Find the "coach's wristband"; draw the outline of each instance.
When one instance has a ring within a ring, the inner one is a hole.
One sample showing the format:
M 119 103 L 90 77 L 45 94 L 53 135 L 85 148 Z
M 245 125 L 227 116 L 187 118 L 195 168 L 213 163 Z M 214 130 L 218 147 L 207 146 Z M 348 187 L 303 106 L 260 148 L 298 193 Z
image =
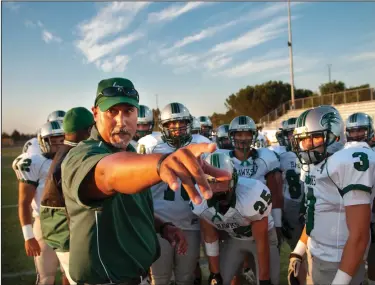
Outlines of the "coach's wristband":
M 209 243 L 205 242 L 205 247 L 207 256 L 219 256 L 219 244 L 218 240 L 217 240 L 212 243 Z
M 172 153 L 165 153 L 167 154 L 163 154 L 160 158 L 157 164 L 157 168 L 156 166 L 158 176 L 160 177 L 160 170 L 162 162 Z
M 274 220 L 274 223 L 275 227 L 282 227 L 282 212 L 281 208 L 271 209 L 271 214 Z
M 371 218 L 371 223 L 375 223 L 375 213 L 372 213 Z
M 22 230 L 24 238 L 25 241 L 30 240 L 28 239 L 34 238 L 33 229 L 31 224 L 26 225 L 22 226 Z
M 304 255 L 306 251 L 307 246 L 306 246 L 305 242 L 304 244 L 301 240 L 299 240 L 296 246 L 292 252 L 293 254 L 297 254 L 298 255 L 302 258 Z
M 331 284 L 334 285 L 347 285 L 351 282 L 352 278 L 352 277 L 343 271 L 342 272 L 339 268 L 334 279 Z
M 269 280 L 259 280 L 259 285 L 272 285 L 271 281 Z

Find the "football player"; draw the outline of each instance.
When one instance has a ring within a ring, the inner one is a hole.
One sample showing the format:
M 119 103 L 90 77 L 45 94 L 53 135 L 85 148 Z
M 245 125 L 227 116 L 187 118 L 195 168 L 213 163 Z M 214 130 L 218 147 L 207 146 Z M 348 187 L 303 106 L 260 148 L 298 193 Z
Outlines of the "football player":
M 359 112 L 351 115 L 347 118 L 346 125 L 346 135 L 348 143 L 353 143 L 357 142 L 358 146 L 361 144 L 368 144 L 375 152 L 375 141 L 374 126 L 372 118 L 368 115 L 364 113 Z M 372 234 L 371 237 L 371 245 L 369 250 L 367 262 L 368 268 L 368 285 L 375 285 L 375 226 L 374 228 L 375 220 L 375 208 L 373 207 L 372 211 L 372 215 L 370 229 Z M 372 203 L 375 204 L 375 201 Z
M 198 118 L 200 122 L 201 131 L 201 135 L 202 135 L 211 140 L 212 136 L 212 134 L 213 126 L 211 121 L 209 117 L 207 116 L 201 116 Z
M 36 284 L 54 284 L 59 261 L 55 251 L 45 243 L 42 237 L 40 218 L 40 202 L 47 174 L 51 164 L 53 156 L 64 142 L 64 133 L 62 127 L 61 121 L 52 121 L 44 124 L 40 129 L 38 133 L 38 139 L 42 154 L 34 154 L 24 153 L 17 157 L 13 163 L 13 169 L 17 176 L 19 183 L 19 217 L 25 242 L 25 248 L 27 256 L 33 256 L 37 272 L 37 280 Z M 32 226 L 32 218 L 34 218 L 34 223 Z M 31 214 L 30 207 L 33 209 Z
M 37 137 L 36 137 L 28 140 L 24 145 L 22 151 L 22 153 L 37 154 L 41 154 L 41 152 Z
M 151 134 L 154 126 L 154 121 L 153 114 L 152 110 L 148 107 L 144 105 L 139 105 L 138 119 L 137 124 L 137 128 L 136 135 L 132 138 L 136 141 L 145 136 Z
M 313 279 L 308 284 L 360 284 L 364 280 L 365 270 L 366 249 L 369 245 L 370 235 L 368 227 L 370 223 L 371 209 L 374 194 L 375 180 L 375 153 L 368 147 L 349 145 L 344 146 L 346 139 L 344 129 L 344 123 L 339 113 L 333 107 L 322 106 L 305 111 L 298 117 L 292 141 L 293 148 L 302 164 L 307 164 L 309 168 L 305 175 L 305 194 L 307 202 L 307 209 L 306 226 L 297 245 L 291 254 L 288 272 L 288 277 L 290 284 L 296 284 L 295 277 L 298 273 L 302 257 L 308 248 L 309 276 Z
M 237 116 L 231 122 L 229 128 L 229 137 L 234 148 L 229 154 L 231 158 L 238 175 L 259 180 L 269 188 L 272 194 L 272 205 L 273 203 L 272 215 L 277 233 L 277 240 L 270 240 L 270 244 L 277 243 L 280 247 L 282 240 L 282 209 L 283 205 L 282 178 L 280 170 L 280 163 L 278 158 L 274 152 L 266 148 L 255 149 L 252 147 L 255 143 L 258 132 L 253 119 L 247 116 Z M 245 268 L 243 273 L 250 282 L 253 278 L 254 264 L 250 258 L 250 264 Z M 280 262 L 279 255 L 271 252 L 271 257 L 275 265 L 279 270 Z
M 229 128 L 229 124 L 225 124 L 220 126 L 217 128 L 216 142 L 219 149 L 222 149 L 233 150 L 233 147 L 231 141 L 230 141 L 228 132 Z
M 278 271 L 270 261 L 270 247 L 268 237 L 271 232 L 276 238 L 276 234 L 273 224 L 272 217 L 267 220 L 272 207 L 270 190 L 264 184 L 257 180 L 244 177 L 238 177 L 230 158 L 226 153 L 216 152 L 205 157 L 205 162 L 213 166 L 227 171 L 232 174 L 232 179 L 220 181 L 207 176 L 213 193 L 212 198 L 208 200 L 202 199 L 202 203 L 198 205 L 191 202 L 192 211 L 200 217 L 206 251 L 208 257 L 210 273 L 209 284 L 229 285 L 241 266 L 246 253 L 252 253 L 258 261 L 259 284 L 270 284 L 270 278 L 274 284 L 278 284 Z M 228 232 L 229 236 L 219 248 L 219 229 Z M 276 244 L 274 250 L 277 252 Z
M 199 120 L 195 117 L 193 117 L 192 130 L 192 134 L 200 134 L 201 132 L 201 128 Z
M 299 221 L 299 212 L 302 199 L 303 183 L 301 183 L 300 178 L 301 167 L 298 159 L 296 155 L 292 150 L 290 138 L 291 140 L 295 126 L 296 118 L 290 118 L 282 122 L 282 127 L 278 135 L 279 146 L 272 146 L 268 148 L 277 153 L 280 160 L 283 182 L 284 206 L 283 217 L 287 225 L 285 228 L 290 228 L 291 232 L 283 236 L 288 236 L 287 241 L 292 249 L 294 249 L 302 232 L 303 226 Z
M 65 111 L 59 110 L 55 111 L 54 111 L 48 115 L 47 120 L 47 122 L 58 121 L 63 121 L 65 115 Z
M 161 249 L 161 256 L 151 267 L 152 284 L 159 285 L 165 285 L 169 283 L 173 271 L 175 278 L 176 285 L 189 285 L 193 284 L 194 278 L 194 272 L 200 253 L 200 228 L 198 218 L 191 212 L 189 204 L 189 198 L 180 181 L 180 189 L 176 191 L 172 191 L 166 183 L 160 183 L 151 187 L 151 191 L 153 196 L 154 208 L 155 213 L 164 220 L 172 223 L 183 230 L 189 245 L 186 255 L 179 255 L 177 252 L 166 240 L 159 238 Z M 208 139 L 198 134 L 192 135 L 191 131 L 192 127 L 192 117 L 189 111 L 183 104 L 177 103 L 170 103 L 161 111 L 159 123 L 163 139 L 160 143 L 152 134 L 144 137 L 139 140 L 137 149 L 138 153 L 170 153 L 189 144 L 194 143 L 210 142 Z

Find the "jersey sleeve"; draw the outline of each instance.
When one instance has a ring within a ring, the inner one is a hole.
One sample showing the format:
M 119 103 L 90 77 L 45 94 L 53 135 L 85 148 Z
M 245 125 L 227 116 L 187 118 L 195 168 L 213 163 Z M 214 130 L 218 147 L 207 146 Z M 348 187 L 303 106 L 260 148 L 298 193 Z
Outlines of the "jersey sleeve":
M 278 156 L 275 152 L 265 148 L 262 148 L 258 150 L 258 154 L 260 159 L 263 160 L 266 165 L 268 171 L 267 174 L 270 173 L 278 171 L 280 171 L 280 166 L 281 168 L 280 161 L 280 160 Z
M 261 182 L 257 180 L 244 177 L 240 177 L 238 182 L 236 191 L 237 199 L 238 206 L 236 206 L 240 211 L 242 215 L 249 219 L 251 221 L 257 221 L 262 219 L 270 214 L 272 207 L 271 195 L 270 191 L 266 185 Z
M 33 185 L 36 187 L 38 186 L 39 178 L 39 172 L 41 168 L 43 161 L 42 157 L 38 155 L 30 155 L 26 153 L 24 153 L 24 154 L 18 157 L 13 163 L 13 169 L 15 170 L 17 177 L 18 181 L 21 182 Z
M 147 135 L 139 140 L 137 146 L 137 153 L 142 154 L 149 154 L 153 153 L 153 149 L 155 148 L 158 143 L 158 140 L 152 135 Z
M 345 206 L 363 204 L 368 204 L 372 203 L 371 198 L 372 189 L 375 187 L 375 153 L 369 149 L 361 148 L 351 148 L 349 149 L 345 149 L 338 152 L 327 162 L 328 164 L 327 168 L 329 176 L 336 185 L 340 194 L 343 198 Z
M 96 166 L 98 162 L 106 156 L 111 154 L 110 150 L 105 147 L 103 143 L 99 142 L 101 143 L 80 144 L 69 151 L 63 162 L 61 167 L 62 173 L 62 181 L 63 191 L 65 196 L 69 196 L 79 204 L 80 206 L 91 209 L 99 207 L 101 205 L 101 201 L 93 202 L 84 202 L 80 199 L 79 190 L 81 185 L 83 181 L 90 172 Z

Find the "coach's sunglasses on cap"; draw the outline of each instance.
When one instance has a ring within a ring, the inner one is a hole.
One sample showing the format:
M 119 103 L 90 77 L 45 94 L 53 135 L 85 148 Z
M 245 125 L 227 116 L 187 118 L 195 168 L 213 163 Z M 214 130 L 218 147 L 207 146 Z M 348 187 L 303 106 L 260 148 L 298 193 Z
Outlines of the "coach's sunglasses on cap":
M 112 97 L 123 96 L 128 97 L 134 99 L 138 102 L 139 102 L 139 95 L 136 89 L 132 88 L 127 88 L 120 86 L 115 86 L 117 87 L 112 86 L 104 89 L 100 92 L 96 98 L 95 103 L 96 106 L 98 99 L 100 99 L 102 97 Z

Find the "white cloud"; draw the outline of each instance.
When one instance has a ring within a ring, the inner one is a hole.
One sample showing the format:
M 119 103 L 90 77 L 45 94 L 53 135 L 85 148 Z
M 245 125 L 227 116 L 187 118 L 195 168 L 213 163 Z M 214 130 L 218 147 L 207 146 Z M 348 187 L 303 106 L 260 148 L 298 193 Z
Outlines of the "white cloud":
M 13 2 L 4 2 L 4 6 L 13 11 L 18 11 L 20 8 L 21 7 L 19 3 Z
M 30 20 L 25 20 L 25 22 L 24 23 L 27 28 L 35 28 L 37 25 L 33 22 Z
M 121 48 L 139 39 L 143 36 L 141 33 L 134 33 L 127 36 L 119 37 L 113 40 L 106 43 L 99 44 L 97 43 L 91 44 L 85 41 L 80 41 L 76 46 L 82 51 L 86 58 L 89 63 L 91 63 L 103 57 L 104 56 L 108 55 L 117 51 Z
M 126 55 L 117 55 L 111 60 L 105 59 L 102 64 L 101 62 L 99 67 L 105 72 L 124 72 L 128 63 L 129 63 L 130 59 L 130 57 Z
M 375 60 L 375 52 L 371 51 L 369 52 L 363 52 L 349 57 L 349 60 L 354 61 L 371 61 Z
M 172 20 L 182 15 L 203 5 L 207 5 L 209 3 L 201 2 L 187 2 L 186 4 L 180 5 L 181 4 L 172 5 L 158 12 L 154 12 L 149 14 L 148 17 L 148 22 L 151 23 L 166 21 Z
M 285 26 L 288 20 L 287 17 L 279 17 L 274 19 L 268 23 L 262 25 L 232 40 L 218 44 L 211 49 L 212 52 L 216 52 L 235 53 L 246 49 L 251 48 L 276 38 L 282 35 L 286 28 Z
M 100 10 L 95 17 L 78 25 L 78 34 L 80 35 L 80 39 L 76 42 L 76 46 L 83 54 L 90 63 L 100 59 L 117 51 L 121 48 L 141 38 L 143 34 L 139 32 L 131 33 L 125 36 L 121 36 L 108 41 L 108 37 L 113 36 L 127 29 L 129 25 L 140 11 L 149 5 L 149 2 L 114 2 L 109 4 Z
M 61 43 L 62 41 L 63 40 L 59 37 L 46 30 L 43 30 L 42 33 L 42 38 L 44 42 L 49 43 L 54 42 Z
M 287 58 L 282 58 L 278 59 L 268 60 L 259 61 L 258 59 L 252 60 L 250 60 L 244 63 L 234 67 L 218 73 L 219 75 L 223 75 L 231 78 L 236 77 L 241 77 L 246 76 L 253 73 L 259 73 L 263 71 L 277 69 L 282 67 L 286 67 L 289 63 L 289 59 Z
M 220 55 L 218 55 L 211 58 L 205 62 L 204 61 L 204 65 L 206 69 L 211 71 L 217 69 L 219 69 L 228 64 L 232 59 L 231 57 L 228 57 L 224 54 Z

